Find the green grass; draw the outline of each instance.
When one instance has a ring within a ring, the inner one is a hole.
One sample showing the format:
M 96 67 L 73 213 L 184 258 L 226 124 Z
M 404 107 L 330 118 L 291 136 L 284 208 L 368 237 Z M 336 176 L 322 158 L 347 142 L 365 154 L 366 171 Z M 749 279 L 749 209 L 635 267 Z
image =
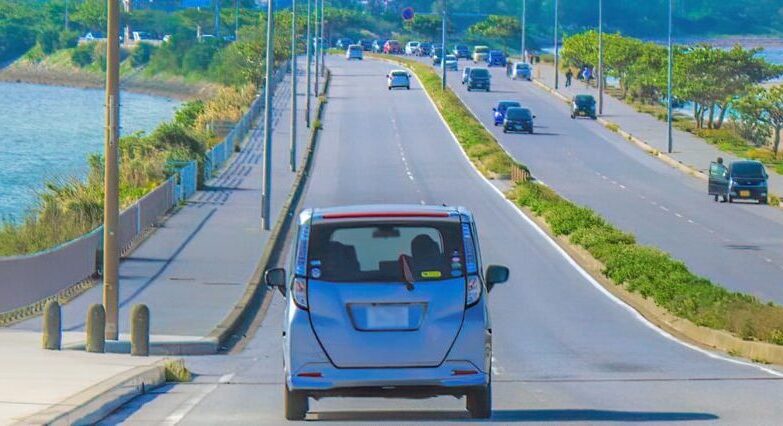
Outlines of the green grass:
M 783 345 L 783 307 L 770 303 L 763 303 L 753 296 L 730 291 L 690 272 L 684 263 L 655 248 L 637 244 L 634 236 L 617 229 L 592 210 L 575 204 L 563 198 L 551 189 L 532 181 L 517 183 L 507 196 L 519 206 L 527 208 L 545 220 L 554 234 L 569 238 L 570 242 L 586 250 L 604 265 L 603 275 L 630 291 L 651 299 L 660 307 L 677 316 L 709 328 L 728 331 L 741 338 Z M 431 68 L 411 60 L 393 58 L 409 67 L 419 78 L 470 158 L 479 169 L 505 174 L 514 162 L 500 147 L 492 135 L 481 125 L 453 92 L 441 90 L 439 77 Z
M 192 379 L 192 375 L 185 365 L 184 361 L 181 359 L 173 359 L 171 360 L 167 360 L 164 365 L 166 382 L 174 382 L 178 383 L 185 382 L 190 382 Z

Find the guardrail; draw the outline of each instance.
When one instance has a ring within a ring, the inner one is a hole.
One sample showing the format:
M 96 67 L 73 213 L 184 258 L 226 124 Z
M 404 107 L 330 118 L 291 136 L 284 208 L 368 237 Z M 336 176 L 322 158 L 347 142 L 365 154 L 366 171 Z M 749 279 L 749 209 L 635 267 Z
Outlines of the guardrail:
M 264 99 L 265 93 L 264 89 L 260 94 L 251 104 L 248 110 L 245 114 L 224 139 L 223 141 L 206 152 L 205 156 L 203 172 L 203 181 L 206 182 L 214 176 L 216 171 L 225 164 L 235 150 L 241 143 L 255 121 L 260 116 L 264 109 Z M 276 70 L 272 78 L 274 86 L 285 77 L 290 62 L 286 62 Z
M 66 300 L 89 288 L 91 281 L 98 276 L 102 263 L 103 230 L 102 226 L 81 237 L 45 251 L 23 256 L 0 257 L 0 327 L 41 312 L 46 302 L 53 299 Z M 171 177 L 155 189 L 121 212 L 119 223 L 119 244 L 124 255 L 159 219 L 177 204 L 186 200 L 196 192 L 197 186 L 198 167 L 196 161 L 169 163 L 177 169 Z M 209 150 L 206 156 L 204 171 L 205 181 L 214 176 L 215 172 L 226 163 L 261 113 L 264 105 L 262 92 L 243 117 L 221 143 Z M 288 66 L 287 62 L 276 71 L 273 82 L 280 81 L 285 76 Z

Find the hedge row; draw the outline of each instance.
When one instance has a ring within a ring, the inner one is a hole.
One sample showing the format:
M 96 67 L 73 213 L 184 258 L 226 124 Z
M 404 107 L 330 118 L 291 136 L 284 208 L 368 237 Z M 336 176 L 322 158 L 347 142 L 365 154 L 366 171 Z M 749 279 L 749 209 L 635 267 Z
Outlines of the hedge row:
M 728 290 L 690 272 L 684 263 L 655 248 L 637 244 L 633 235 L 618 230 L 595 212 L 564 199 L 550 188 L 531 181 L 517 183 L 507 196 L 521 207 L 525 207 L 544 219 L 555 234 L 568 237 L 570 242 L 583 248 L 604 265 L 603 274 L 617 284 L 654 301 L 658 305 L 671 313 L 701 326 L 728 331 L 744 339 L 763 341 L 783 345 L 783 307 L 770 303 L 763 303 L 753 296 Z M 506 175 L 514 161 L 499 145 L 491 133 L 484 128 L 451 90 L 442 91 L 439 76 L 427 65 L 404 58 L 395 58 L 415 72 L 470 158 L 481 170 Z

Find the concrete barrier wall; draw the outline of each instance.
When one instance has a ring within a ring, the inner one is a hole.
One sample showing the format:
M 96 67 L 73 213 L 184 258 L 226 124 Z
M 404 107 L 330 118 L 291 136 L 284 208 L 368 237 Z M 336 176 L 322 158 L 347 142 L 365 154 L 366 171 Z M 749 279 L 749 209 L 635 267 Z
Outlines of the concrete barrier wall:
M 30 255 L 0 258 L 0 312 L 6 312 L 38 301 L 56 294 L 94 275 L 97 271 L 98 252 L 102 250 L 102 226 L 85 236 L 49 250 Z M 121 213 L 119 227 L 120 248 L 125 251 L 147 228 L 153 224 L 174 205 L 173 188 L 173 180 L 168 180 Z

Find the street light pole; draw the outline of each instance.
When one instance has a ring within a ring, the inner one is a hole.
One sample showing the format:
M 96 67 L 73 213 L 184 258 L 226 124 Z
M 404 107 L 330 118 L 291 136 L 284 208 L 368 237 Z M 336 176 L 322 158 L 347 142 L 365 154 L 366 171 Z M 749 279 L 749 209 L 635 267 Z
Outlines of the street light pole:
M 64 19 L 65 27 L 65 31 L 68 31 L 69 29 L 69 1 L 67 0 L 65 0 L 65 13 Z
M 559 25 L 558 18 L 559 0 L 555 0 L 554 5 L 554 66 L 555 70 L 554 87 L 556 91 L 559 87 L 559 58 L 558 35 L 558 27 Z
M 220 0 L 214 0 L 215 4 L 215 37 L 218 38 L 220 37 Z
M 321 47 L 323 35 L 320 31 L 321 27 L 318 20 L 319 12 L 318 0 L 314 0 L 314 17 L 313 21 L 315 37 L 313 41 L 314 45 L 313 47 L 314 61 L 314 83 L 313 92 L 315 97 L 319 96 L 319 68 L 320 60 L 319 47 Z
M 526 63 L 527 62 L 526 47 L 526 4 L 527 0 L 523 0 L 522 5 L 521 29 L 521 51 L 520 53 L 522 57 L 522 61 Z
M 320 71 L 321 77 L 325 77 L 325 57 L 326 49 L 322 43 L 320 48 L 321 62 L 321 66 Z M 323 39 L 325 32 L 325 0 L 321 0 L 321 35 Z
M 307 18 L 306 41 L 306 109 L 305 116 L 306 126 L 310 128 L 311 102 L 311 74 L 312 52 L 311 47 L 312 43 L 311 30 L 311 6 L 312 0 L 307 0 Z
M 442 90 L 445 90 L 447 86 L 446 61 L 447 48 L 446 45 L 446 21 L 447 17 L 446 12 L 446 5 L 444 0 L 443 4 L 442 15 L 442 50 L 441 61 L 442 83 Z
M 296 0 L 292 0 L 292 12 L 291 35 L 291 109 L 290 152 L 290 164 L 292 173 L 296 171 L 296 152 L 297 136 L 296 132 L 297 126 L 297 65 L 296 42 Z
M 262 216 L 262 229 L 266 231 L 270 230 L 271 214 L 271 197 L 272 139 L 272 99 L 273 95 L 272 78 L 272 70 L 274 63 L 273 49 L 274 41 L 274 0 L 268 0 L 266 50 L 265 77 L 264 139 L 263 156 L 264 154 L 263 171 Z
M 672 153 L 673 149 L 672 120 L 672 96 L 673 74 L 673 45 L 672 41 L 673 23 L 673 0 L 669 0 L 668 7 L 668 59 L 667 82 L 667 127 L 668 153 Z
M 599 26 L 598 43 L 599 47 L 598 68 L 598 87 L 599 91 L 598 98 L 598 114 L 603 115 L 604 93 L 604 66 L 603 62 L 604 58 L 603 43 L 603 0 L 599 0 Z
M 103 303 L 106 315 L 105 336 L 106 340 L 118 340 L 119 278 L 119 250 L 118 237 L 119 209 L 119 151 L 118 147 L 119 137 L 119 23 L 120 19 L 119 0 L 109 0 L 107 9 L 108 15 L 107 20 L 106 95 L 106 121 L 104 155 L 105 164 L 104 183 L 103 246 Z
M 235 41 L 239 41 L 238 31 L 239 27 L 239 0 L 235 0 L 235 37 L 234 35 Z

